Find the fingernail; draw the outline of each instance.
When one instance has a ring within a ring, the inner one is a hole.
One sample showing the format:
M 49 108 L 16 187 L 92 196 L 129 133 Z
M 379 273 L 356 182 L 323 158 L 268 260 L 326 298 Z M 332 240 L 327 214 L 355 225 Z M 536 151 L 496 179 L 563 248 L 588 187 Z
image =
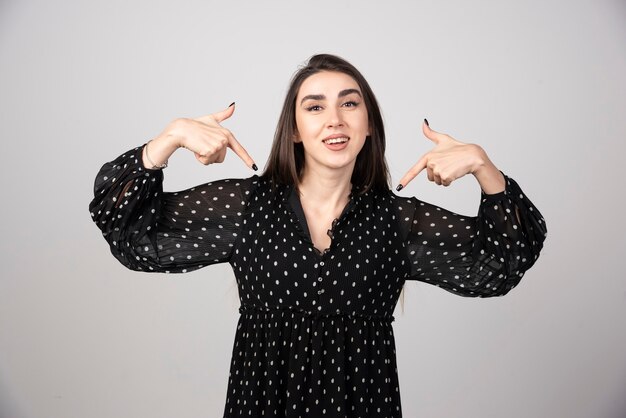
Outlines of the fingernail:
M 424 120 L 425 124 L 429 127 L 429 123 L 427 119 L 425 118 Z
M 398 192 L 402 190 L 404 186 L 401 184 L 400 184 L 396 187 L 396 191 L 398 191 Z
M 258 166 L 257 168 L 256 164 L 252 164 L 252 168 L 254 171 L 258 171 Z
M 235 105 L 235 102 L 233 102 L 227 107 L 231 107 Z

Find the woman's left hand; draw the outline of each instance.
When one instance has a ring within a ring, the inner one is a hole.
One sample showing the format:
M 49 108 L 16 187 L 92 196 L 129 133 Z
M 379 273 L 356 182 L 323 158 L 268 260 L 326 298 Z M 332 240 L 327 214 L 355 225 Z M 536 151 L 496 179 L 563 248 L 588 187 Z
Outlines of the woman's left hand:
M 475 144 L 467 144 L 459 141 L 448 135 L 434 131 L 429 126 L 425 119 L 422 126 L 424 135 L 434 143 L 435 147 L 421 157 L 418 161 L 404 176 L 401 180 L 397 190 L 401 190 L 422 171 L 426 169 L 428 179 L 439 185 L 448 186 L 457 179 L 467 174 L 472 174 L 476 177 L 485 193 L 491 194 L 503 191 L 505 186 L 504 179 L 501 173 L 489 159 L 485 151 L 479 146 Z

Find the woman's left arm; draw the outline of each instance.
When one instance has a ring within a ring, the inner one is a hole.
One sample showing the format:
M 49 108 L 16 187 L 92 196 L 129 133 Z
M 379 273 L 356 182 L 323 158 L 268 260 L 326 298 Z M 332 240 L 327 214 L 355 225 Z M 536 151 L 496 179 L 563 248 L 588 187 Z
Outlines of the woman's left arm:
M 425 135 L 436 144 L 435 148 L 423 156 L 418 162 L 403 178 L 398 189 L 403 187 L 425 168 L 429 180 L 444 186 L 467 174 L 473 174 L 481 186 L 481 203 L 477 217 L 462 216 L 416 199 L 409 199 L 402 205 L 411 212 L 403 214 L 407 254 L 412 266 L 411 279 L 418 280 L 437 285 L 449 291 L 465 296 L 486 297 L 504 295 L 517 285 L 524 274 L 537 260 L 547 232 L 544 218 L 514 180 L 503 175 L 491 162 L 482 148 L 476 145 L 462 143 L 447 135 L 432 131 L 426 122 L 423 127 Z

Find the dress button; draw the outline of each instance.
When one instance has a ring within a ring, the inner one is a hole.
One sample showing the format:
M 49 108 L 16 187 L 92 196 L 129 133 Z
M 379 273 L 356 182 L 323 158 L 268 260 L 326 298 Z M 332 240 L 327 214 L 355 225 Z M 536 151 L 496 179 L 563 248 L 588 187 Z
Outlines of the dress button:
M 322 261 L 318 264 L 320 264 L 320 266 L 324 266 L 324 262 Z
M 318 279 L 318 282 L 321 282 L 323 280 L 322 277 L 318 277 L 317 281 Z
M 320 289 L 318 292 L 318 295 L 320 295 L 324 293 L 324 289 Z

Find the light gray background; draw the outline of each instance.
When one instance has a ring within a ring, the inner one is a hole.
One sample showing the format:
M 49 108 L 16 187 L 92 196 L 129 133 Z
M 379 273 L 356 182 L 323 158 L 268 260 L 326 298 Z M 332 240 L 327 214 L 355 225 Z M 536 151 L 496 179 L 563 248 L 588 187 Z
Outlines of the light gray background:
M 346 57 L 362 71 L 379 97 L 388 132 L 388 158 L 395 181 L 431 146 L 420 132 L 421 119 L 428 116 L 432 127 L 466 141 L 481 143 L 501 170 L 517 179 L 548 220 L 549 236 L 543 255 L 518 288 L 502 299 L 465 299 L 419 282 L 407 284 L 404 312 L 398 307 L 395 325 L 404 416 L 425 418 L 510 417 L 622 418 L 626 416 L 626 285 L 624 270 L 624 162 L 626 127 L 626 5 L 624 1 L 422 1 L 408 2 L 319 1 L 315 2 L 157 1 L 32 1 L 0 0 L 0 191 L 0 414 L 3 418 L 216 417 L 222 414 L 238 305 L 233 277 L 227 265 L 214 266 L 188 275 L 169 276 L 129 272 L 114 260 L 87 212 L 95 173 L 106 161 L 158 134 L 171 119 L 215 112 L 237 100 L 236 114 L 226 123 L 262 167 L 265 161 L 288 80 L 297 67 L 315 52 L 331 52 Z M 203 167 L 183 153 L 174 156 L 166 173 L 166 188 L 171 191 L 221 177 L 243 177 L 252 174 L 233 154 L 220 166 Z M 472 179 L 462 180 L 446 190 L 432 185 L 422 175 L 403 192 L 472 215 L 478 206 L 478 187 Z

